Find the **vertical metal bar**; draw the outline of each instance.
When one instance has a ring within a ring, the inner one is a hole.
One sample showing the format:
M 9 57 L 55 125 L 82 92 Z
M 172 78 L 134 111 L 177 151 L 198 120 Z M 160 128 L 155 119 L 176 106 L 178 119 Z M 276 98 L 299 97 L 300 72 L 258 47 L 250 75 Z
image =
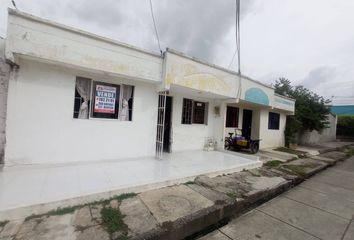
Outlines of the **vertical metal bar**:
M 163 139 L 164 133 L 165 116 L 166 100 L 166 92 L 160 92 L 158 98 L 158 108 L 157 125 L 156 144 L 156 158 L 161 159 L 162 159 L 163 153 L 163 145 L 164 137 Z

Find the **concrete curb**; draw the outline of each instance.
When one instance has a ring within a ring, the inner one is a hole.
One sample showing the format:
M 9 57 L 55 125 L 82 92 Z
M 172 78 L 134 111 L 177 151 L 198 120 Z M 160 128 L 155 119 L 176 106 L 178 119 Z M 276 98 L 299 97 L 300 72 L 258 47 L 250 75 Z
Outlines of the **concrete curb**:
M 211 207 L 203 209 L 197 212 L 179 219 L 173 222 L 167 222 L 154 231 L 147 232 L 139 236 L 130 239 L 155 239 L 168 240 L 183 239 L 195 235 L 200 232 L 230 218 L 239 216 L 251 209 L 273 198 L 306 180 L 307 179 L 329 167 L 333 166 L 338 162 L 347 159 L 347 157 L 334 160 L 332 163 L 324 160 L 316 159 L 320 164 L 309 171 L 303 177 L 291 175 L 286 176 L 282 176 L 286 181 L 273 188 L 255 192 L 249 195 L 244 199 L 237 201 L 227 201 L 221 204 L 216 204 Z M 274 169 L 269 169 L 276 174 L 281 174 L 278 170 Z M 346 147 L 345 146 L 340 148 L 333 148 L 333 151 L 340 150 Z

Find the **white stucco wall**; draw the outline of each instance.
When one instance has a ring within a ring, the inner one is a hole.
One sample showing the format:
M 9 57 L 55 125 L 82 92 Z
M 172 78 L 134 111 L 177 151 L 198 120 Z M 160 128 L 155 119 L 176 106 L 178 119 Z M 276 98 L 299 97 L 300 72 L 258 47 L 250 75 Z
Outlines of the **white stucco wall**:
M 40 59 L 44 61 L 90 70 L 117 76 L 128 76 L 135 79 L 140 79 L 149 82 L 161 83 L 162 65 L 162 58 L 158 55 L 109 39 L 43 19 L 24 13 L 13 10 L 9 10 L 7 31 L 6 54 L 7 58 L 13 61 L 17 62 L 17 55 L 23 55 Z
M 156 124 L 157 114 L 157 95 L 154 85 L 130 80 L 126 80 L 99 75 L 92 76 L 85 73 L 78 73 L 66 68 L 25 60 L 20 60 L 20 70 L 16 79 L 10 79 L 9 88 L 7 126 L 7 140 L 5 160 L 6 164 L 27 163 L 51 163 L 77 161 L 92 161 L 144 156 L 153 156 L 155 152 Z M 92 119 L 73 119 L 73 111 L 76 75 L 87 77 L 102 81 L 135 85 L 133 112 L 133 121 L 129 122 L 114 120 Z
M 168 90 L 172 84 L 197 90 L 209 93 L 216 94 L 222 97 L 232 98 L 236 98 L 236 94 L 239 80 L 238 76 L 234 74 L 230 71 L 224 70 L 220 68 L 183 55 L 181 53 L 177 53 L 173 50 L 170 50 L 165 53 L 165 69 L 164 74 L 165 86 Z
M 262 140 L 260 143 L 260 148 L 268 148 L 275 147 L 284 146 L 285 142 L 284 136 L 284 132 L 286 123 L 286 116 L 284 113 L 275 111 L 274 109 L 272 110 L 263 109 L 261 110 L 260 111 L 260 125 L 259 123 L 260 129 L 260 137 Z M 280 114 L 279 125 L 279 129 L 268 129 L 268 122 L 269 112 L 273 112 L 278 113 Z
M 4 162 L 3 161 L 4 155 L 4 149 L 6 140 L 5 129 L 6 118 L 7 100 L 7 95 L 8 83 L 10 75 L 10 67 L 5 61 L 4 53 L 5 47 L 5 43 L 4 39 L 0 38 L 0 163 Z
M 330 114 L 328 115 L 329 127 L 330 128 L 326 128 L 319 132 L 315 130 L 310 132 L 311 131 L 305 131 L 298 135 L 298 140 L 300 144 L 317 144 L 323 142 L 335 141 L 337 139 L 336 138 L 337 116 L 332 116 L 334 115 Z
M 204 146 L 205 141 L 207 137 L 214 137 L 214 127 L 216 122 L 219 120 L 222 127 L 222 121 L 221 117 L 214 114 L 214 109 L 215 103 L 213 99 L 209 99 L 197 98 L 192 96 L 177 94 L 171 94 L 173 97 L 173 106 L 172 119 L 173 117 L 172 128 L 173 139 L 172 146 L 172 151 L 197 150 L 202 150 Z M 205 102 L 208 102 L 208 124 L 181 124 L 182 110 L 183 98 L 188 98 Z M 220 128 L 220 134 L 222 134 L 222 128 Z M 215 140 L 221 136 L 215 136 Z

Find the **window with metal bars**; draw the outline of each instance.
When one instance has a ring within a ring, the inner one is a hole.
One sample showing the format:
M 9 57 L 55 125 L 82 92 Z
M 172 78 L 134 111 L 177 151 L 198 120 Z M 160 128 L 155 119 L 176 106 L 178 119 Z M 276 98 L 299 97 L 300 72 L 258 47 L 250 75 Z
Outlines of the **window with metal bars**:
M 198 124 L 207 124 L 207 109 L 208 103 L 204 102 L 196 101 L 189 99 L 184 98 L 183 100 L 182 119 L 182 124 L 193 124 L 191 123 Z
M 268 129 L 279 130 L 279 126 L 280 114 L 272 112 L 269 112 L 268 125 Z
M 227 106 L 226 123 L 226 127 L 229 128 L 236 128 L 238 127 L 239 109 L 240 108 L 235 107 Z

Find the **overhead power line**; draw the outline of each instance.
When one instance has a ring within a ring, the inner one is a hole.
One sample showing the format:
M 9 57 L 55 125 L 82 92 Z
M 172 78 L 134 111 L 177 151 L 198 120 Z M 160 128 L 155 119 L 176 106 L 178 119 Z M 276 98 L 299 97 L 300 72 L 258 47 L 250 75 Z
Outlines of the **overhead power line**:
M 237 53 L 238 67 L 238 72 L 240 75 L 241 71 L 240 67 L 241 69 L 240 60 L 241 60 L 240 53 L 240 0 L 235 0 L 235 44 L 236 48 L 228 68 L 230 68 L 233 62 L 236 55 Z
M 159 49 L 162 56 L 162 49 L 161 49 L 159 37 L 157 29 L 154 15 L 153 11 L 152 0 L 149 0 L 150 4 L 150 6 L 151 14 L 154 26 L 156 36 L 158 44 Z
M 17 11 L 18 9 L 16 5 L 15 0 L 11 0 L 12 4 Z
M 236 26 L 235 30 L 236 34 L 235 33 L 236 41 L 236 47 L 238 54 L 237 52 L 238 58 L 238 73 L 241 74 L 241 69 L 240 60 L 241 62 L 240 53 L 240 0 L 235 0 L 236 7 L 235 12 L 236 10 Z

